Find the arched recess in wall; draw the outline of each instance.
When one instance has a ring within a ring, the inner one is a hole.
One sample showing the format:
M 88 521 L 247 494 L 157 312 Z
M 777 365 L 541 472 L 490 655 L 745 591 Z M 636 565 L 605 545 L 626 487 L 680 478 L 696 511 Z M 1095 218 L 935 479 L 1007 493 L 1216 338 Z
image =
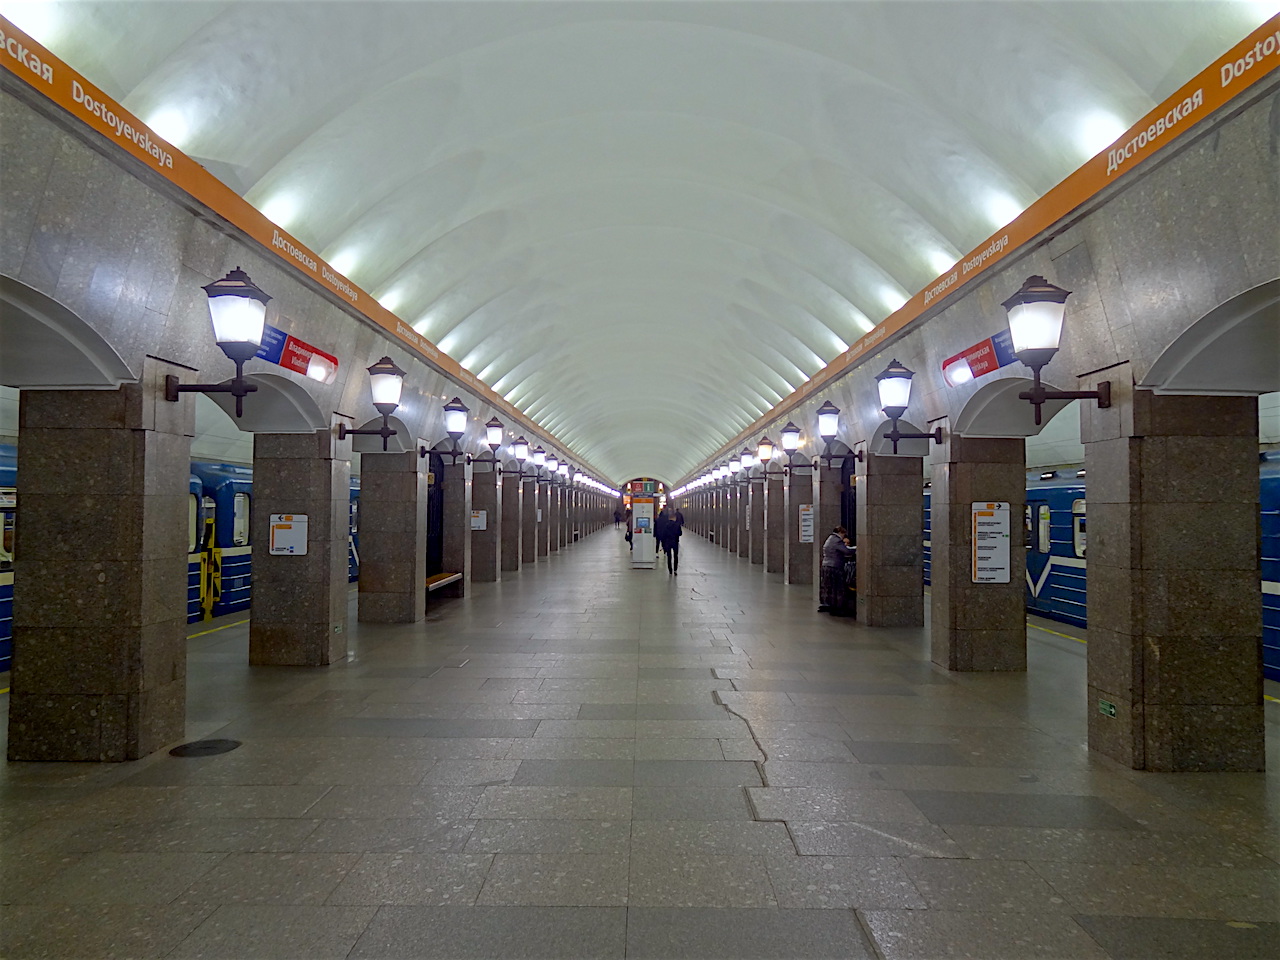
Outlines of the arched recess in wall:
M 877 456 L 888 457 L 928 457 L 933 445 L 930 439 L 899 439 L 896 454 L 891 441 L 884 436 L 892 429 L 892 421 L 885 419 L 876 429 L 867 442 L 869 452 Z M 898 422 L 898 427 L 901 432 L 922 433 L 926 431 L 910 421 L 901 418 Z
M 1280 391 L 1280 279 L 1276 279 L 1237 295 L 1197 320 L 1162 352 L 1139 385 L 1160 394 L 1253 396 Z
M 1072 401 L 1051 399 L 1043 404 L 1042 424 L 1036 425 L 1034 408 L 1027 400 L 1019 399 L 1018 394 L 1033 387 L 1033 380 L 1021 377 L 1005 377 L 985 384 L 970 397 L 952 427 L 953 433 L 960 436 L 978 438 L 1023 438 L 1037 435 L 1060 412 Z M 1054 389 L 1066 389 L 1045 381 L 1045 386 Z
M 384 451 L 382 437 L 370 435 L 358 435 L 351 437 L 353 451 L 363 454 L 404 453 L 417 450 L 419 446 L 416 438 L 412 436 L 407 427 L 400 419 L 393 416 L 388 418 L 388 425 L 396 431 L 395 435 L 387 439 L 387 445 Z M 359 425 L 361 430 L 377 430 L 384 424 L 380 416 Z
M 329 422 L 306 389 L 286 377 L 268 373 L 246 373 L 246 379 L 257 386 L 258 390 L 244 398 L 242 417 L 234 418 L 235 398 L 228 394 L 206 394 L 210 399 L 232 418 L 241 430 L 250 433 L 269 433 L 300 434 L 311 433 L 328 428 Z
M 23 389 L 115 389 L 126 383 L 137 382 L 138 376 L 108 342 L 70 309 L 37 290 L 9 276 L 0 276 L 0 384 Z

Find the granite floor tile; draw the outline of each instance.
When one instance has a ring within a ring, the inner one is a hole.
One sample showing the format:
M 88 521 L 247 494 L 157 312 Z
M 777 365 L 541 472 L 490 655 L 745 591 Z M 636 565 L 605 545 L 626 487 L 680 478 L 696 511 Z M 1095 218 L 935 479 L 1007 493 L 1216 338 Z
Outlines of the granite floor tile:
M 561 960 L 622 960 L 627 950 L 627 908 L 617 907 L 412 907 L 390 906 L 380 909 L 351 952 L 351 960 Z
M 556 786 L 631 787 L 634 781 L 634 763 L 630 760 L 523 760 L 511 781 L 512 786 Z
M 688 852 L 704 854 L 794 856 L 796 852 L 785 825 L 780 823 L 746 822 L 735 820 L 636 820 L 631 825 L 631 851 L 637 855 L 666 855 L 676 859 Z
M 770 759 L 765 765 L 765 773 L 770 787 L 811 787 L 829 790 L 860 789 L 887 789 L 891 787 L 880 768 L 854 762 L 851 757 L 849 762 L 795 762 Z
M 632 720 L 545 720 L 539 722 L 535 738 L 616 738 L 633 739 L 636 735 L 636 722 Z
M 700 738 L 723 739 L 734 739 L 752 736 L 751 732 L 744 721 L 727 715 L 725 720 L 656 720 L 640 719 L 636 721 L 634 735 L 642 740 L 651 739 L 695 739 Z
M 703 960 L 707 958 L 749 960 L 872 960 L 873 956 L 856 918 L 851 911 L 775 909 L 646 908 L 633 906 L 628 909 L 627 960 Z
M 486 788 L 478 786 L 454 787 L 387 785 L 366 787 L 354 786 L 335 786 L 311 808 L 310 815 L 317 819 L 352 818 L 358 819 L 399 818 L 467 818 Z
M 225 855 L 213 853 L 131 853 L 98 852 L 85 855 L 74 864 L 56 873 L 52 878 L 21 893 L 11 893 L 16 902 L 31 904 L 52 904 L 57 903 L 103 905 L 109 904 L 158 905 L 173 903 L 185 889 L 210 871 L 223 860 Z
M 1067 828 L 1102 830 L 1140 830 L 1141 826 L 1100 798 L 1088 796 L 1052 795 L 1031 795 L 938 791 L 905 791 L 905 796 L 933 822 L 943 825 Z
M 1045 880 L 1074 914 L 1155 917 L 1214 918 L 1221 916 L 1211 900 L 1168 874 L 1169 870 L 1162 866 L 1117 864 L 1058 863 L 1032 862 L 1030 867 Z M 1280 898 L 1280 887 L 1275 887 L 1273 894 Z
M 779 907 L 813 909 L 925 909 L 928 904 L 903 868 L 903 864 L 925 862 L 887 857 L 798 856 L 794 854 L 768 856 L 765 861 Z
M 552 820 L 522 819 L 518 820 L 478 820 L 466 846 L 466 852 L 478 854 L 597 854 L 623 858 L 628 855 L 631 824 L 630 820 Z
M 298 848 L 307 853 L 458 853 L 463 851 L 476 825 L 476 821 L 456 818 L 417 817 L 411 818 L 371 819 L 341 818 L 322 820 Z
M 761 738 L 760 745 L 767 755 L 770 761 L 781 763 L 790 762 L 854 763 L 855 760 L 847 742 L 822 738 L 800 739 L 779 739 Z
M 703 738 L 695 739 L 643 738 L 635 741 L 635 758 L 637 762 L 665 760 L 674 761 L 721 761 L 724 756 L 720 740 Z
M 417 785 L 437 762 L 432 758 L 405 758 L 393 764 L 381 758 L 344 758 L 313 763 L 310 770 L 302 777 L 302 782 L 312 784 L 368 786 L 379 785 Z
M 869 789 L 777 786 L 748 789 L 748 794 L 757 818 L 765 820 L 803 821 L 855 821 L 924 824 L 929 821 L 903 792 L 884 789 Z
M 625 906 L 628 901 L 628 857 L 613 855 L 554 853 L 525 854 L 501 853 L 495 856 L 477 903 L 481 905 L 552 906 Z
M 1114 958 L 1158 957 L 1162 960 L 1201 960 L 1205 958 L 1230 958 L 1234 960 L 1273 960 L 1280 955 L 1280 923 L 1243 923 L 1204 919 L 1100 916 L 1078 916 L 1077 923 Z
M 473 905 L 492 861 L 492 856 L 461 854 L 378 854 L 363 855 L 329 896 L 327 903 L 339 905 L 412 905 L 441 906 L 453 904 Z
M 486 788 L 470 815 L 477 819 L 571 819 L 608 820 L 630 819 L 632 812 L 632 790 L 627 788 L 584 787 L 503 786 Z
M 423 778 L 422 786 L 489 786 L 511 782 L 521 762 L 514 760 L 449 759 L 436 762 Z
M 657 786 L 697 787 L 732 786 L 760 786 L 762 781 L 756 764 L 748 762 L 724 761 L 637 760 L 634 765 L 635 786 Z
M 874 857 L 927 857 L 952 858 L 969 856 L 965 848 L 937 826 L 902 823 L 873 823 L 798 821 L 787 824 L 800 855 Z
M 38 904 L 5 906 L 3 921 L 0 925 L 0 956 L 17 960 L 157 960 L 169 956 L 214 910 L 214 905 L 194 905 L 68 904 Z
M 955 747 L 947 744 L 870 741 L 858 741 L 848 743 L 848 748 L 858 762 L 865 764 L 888 765 L 918 765 L 963 766 L 969 761 L 966 755 Z
M 344 960 L 377 911 L 375 907 L 291 906 L 248 904 L 226 904 L 219 907 L 167 956 L 173 960 L 243 960 L 250 957 L 260 960 L 295 960 L 302 957 L 318 960 Z
M 635 787 L 634 792 L 634 805 L 633 820 L 753 820 L 744 787 L 693 788 L 687 787 Z
M 724 855 L 687 852 L 677 858 L 661 850 L 652 854 L 633 850 L 630 859 L 629 904 L 639 907 L 731 907 L 744 908 L 777 906 L 763 858 L 755 855 Z
M 604 739 L 582 738 L 559 738 L 536 737 L 514 741 L 507 755 L 507 759 L 532 760 L 596 760 L 603 761 L 622 760 L 629 761 L 635 758 L 637 744 L 635 740 L 616 738 Z
M 82 800 L 53 808 L 52 816 L 76 819 L 101 819 L 131 821 L 185 818 L 259 818 L 302 817 L 330 789 L 322 785 L 302 785 L 234 786 L 212 785 L 139 787 L 121 786 L 108 788 Z
M 980 913 L 1073 913 L 1069 902 L 1030 865 L 1021 862 L 915 858 L 902 860 L 902 867 L 931 909 Z
M 177 902 L 228 904 L 233 903 L 287 905 L 322 904 L 361 857 L 356 853 L 236 853 L 227 856 L 185 890 Z
M 1071 918 L 1061 913 L 984 913 L 937 910 L 865 911 L 863 917 L 881 955 L 886 960 L 937 960 L 942 957 L 970 960 L 1025 960 L 1030 957 L 1051 960 L 1115 960 L 1087 932 Z M 1117 955 L 1138 958 L 1141 954 Z

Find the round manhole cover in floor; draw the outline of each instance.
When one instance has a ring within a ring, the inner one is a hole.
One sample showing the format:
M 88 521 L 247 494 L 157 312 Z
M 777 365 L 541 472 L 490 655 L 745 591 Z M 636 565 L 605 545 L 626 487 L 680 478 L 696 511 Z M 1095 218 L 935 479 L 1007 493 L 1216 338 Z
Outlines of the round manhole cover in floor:
M 195 741 L 178 746 L 169 751 L 171 756 L 180 757 L 203 757 L 212 756 L 229 752 L 237 748 L 241 745 L 240 741 L 225 739 Z

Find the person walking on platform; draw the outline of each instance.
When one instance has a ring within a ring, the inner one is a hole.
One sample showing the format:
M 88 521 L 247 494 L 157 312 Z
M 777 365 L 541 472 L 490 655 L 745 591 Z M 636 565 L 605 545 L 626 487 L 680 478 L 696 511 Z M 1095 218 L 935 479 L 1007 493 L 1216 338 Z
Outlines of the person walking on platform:
M 666 557 L 669 574 L 678 576 L 679 552 L 679 540 L 682 533 L 682 524 L 676 520 L 675 509 L 668 509 L 659 514 L 655 526 L 655 535 L 664 552 Z
M 817 611 L 838 614 L 841 610 L 845 592 L 844 564 L 846 560 L 856 556 L 855 548 L 850 545 L 846 529 L 842 526 L 836 526 L 823 545 L 820 580 L 820 604 Z

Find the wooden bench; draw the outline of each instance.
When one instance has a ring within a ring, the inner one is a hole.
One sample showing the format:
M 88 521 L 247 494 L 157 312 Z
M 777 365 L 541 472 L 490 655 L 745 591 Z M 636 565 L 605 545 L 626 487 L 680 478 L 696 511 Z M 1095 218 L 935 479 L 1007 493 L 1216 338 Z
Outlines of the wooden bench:
M 427 592 L 426 597 L 428 601 L 433 592 L 456 584 L 457 586 L 441 596 L 462 596 L 463 573 L 451 573 L 443 572 L 427 577 L 425 583 Z

